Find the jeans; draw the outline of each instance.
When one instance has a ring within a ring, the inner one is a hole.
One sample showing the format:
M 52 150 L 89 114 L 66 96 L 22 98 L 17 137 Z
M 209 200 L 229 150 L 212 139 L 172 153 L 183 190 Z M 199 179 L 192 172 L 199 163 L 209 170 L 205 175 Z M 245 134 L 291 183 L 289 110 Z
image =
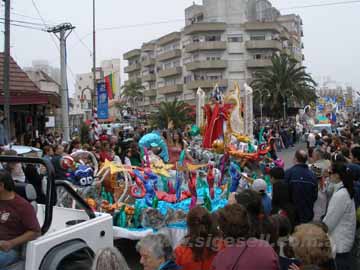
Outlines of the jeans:
M 0 270 L 4 270 L 8 269 L 5 267 L 8 266 L 14 263 L 18 260 L 18 252 L 14 250 L 9 250 L 11 251 L 7 252 L 0 251 Z

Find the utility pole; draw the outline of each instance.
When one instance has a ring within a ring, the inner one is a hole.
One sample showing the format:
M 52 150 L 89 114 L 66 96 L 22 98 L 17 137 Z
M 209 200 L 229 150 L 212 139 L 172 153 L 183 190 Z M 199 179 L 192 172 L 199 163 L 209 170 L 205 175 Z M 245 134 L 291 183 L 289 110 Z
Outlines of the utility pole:
M 93 0 L 93 82 L 92 101 L 92 111 L 94 111 L 96 106 L 96 95 L 97 89 L 96 70 L 96 11 L 96 4 L 95 0 Z
M 66 40 L 67 38 L 75 27 L 69 23 L 65 23 L 48 29 L 47 32 L 52 33 L 59 39 L 60 43 L 60 49 L 61 71 L 61 97 L 62 119 L 62 123 L 64 139 L 68 143 L 70 140 L 69 113 L 68 100 L 68 95 L 67 72 L 66 49 Z
M 4 73 L 3 77 L 4 97 L 4 108 L 5 128 L 5 135 L 10 142 L 11 137 L 10 126 L 10 70 L 10 0 L 4 0 L 5 2 L 5 31 L 4 54 Z

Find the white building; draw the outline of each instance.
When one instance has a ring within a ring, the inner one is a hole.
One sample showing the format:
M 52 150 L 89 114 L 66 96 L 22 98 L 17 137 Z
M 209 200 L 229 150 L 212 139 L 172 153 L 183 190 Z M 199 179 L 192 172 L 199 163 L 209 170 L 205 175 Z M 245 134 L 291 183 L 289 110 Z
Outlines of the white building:
M 60 76 L 60 69 L 56 67 L 51 66 L 48 60 L 34 60 L 33 62 L 32 60 L 32 65 L 33 66 L 24 68 L 24 69 L 25 72 L 30 71 L 38 71 L 40 70 L 44 72 L 48 75 L 59 84 L 61 79 Z
M 134 49 L 124 54 L 124 59 L 128 61 L 125 71 L 128 75 L 128 81 L 141 80 L 145 88 L 144 93 L 145 99 L 143 106 L 150 109 L 153 105 L 162 101 L 171 101 L 176 98 L 191 103 L 195 103 L 195 91 L 200 87 L 209 93 L 216 83 L 224 90 L 232 87 L 235 81 L 239 82 L 241 87 L 252 80 L 256 71 L 271 66 L 271 58 L 274 53 L 285 53 L 293 57 L 301 64 L 304 58 L 302 52 L 302 22 L 299 16 L 293 14 L 283 15 L 266 0 L 229 0 L 225 1 L 215 0 L 203 0 L 203 5 L 194 4 L 185 10 L 185 27 L 179 31 L 173 32 L 152 41 L 147 41 L 138 49 Z
M 71 105 L 70 108 L 70 115 L 71 119 L 77 118 L 81 118 L 83 120 L 91 118 L 92 110 L 92 104 L 93 82 L 93 73 L 89 72 L 90 73 L 77 74 L 76 77 L 75 88 L 75 92 L 70 100 Z M 97 80 L 104 79 L 107 75 L 113 74 L 114 78 L 115 86 L 115 99 L 119 98 L 120 88 L 120 59 L 112 59 L 110 60 L 105 60 L 101 62 L 101 66 L 99 69 L 100 72 L 97 72 Z M 77 123 L 79 120 L 73 120 L 72 123 Z

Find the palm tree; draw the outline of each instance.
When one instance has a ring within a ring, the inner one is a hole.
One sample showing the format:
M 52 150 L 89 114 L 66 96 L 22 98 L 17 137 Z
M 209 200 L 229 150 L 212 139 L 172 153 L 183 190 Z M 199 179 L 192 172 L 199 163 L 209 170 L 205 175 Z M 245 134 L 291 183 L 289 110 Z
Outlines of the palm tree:
M 298 102 L 296 103 L 307 103 L 316 99 L 315 90 L 316 83 L 312 78 L 310 74 L 306 72 L 306 67 L 300 66 L 297 61 L 285 54 L 278 55 L 276 54 L 271 58 L 272 66 L 256 73 L 255 78 L 250 85 L 256 90 L 262 91 L 265 89 L 269 90 L 271 94 L 269 97 L 264 96 L 263 104 L 265 104 L 265 111 L 271 112 L 277 116 L 281 115 L 282 109 L 282 105 L 285 101 L 286 105 L 292 98 Z M 255 96 L 255 100 L 258 101 L 259 96 Z M 253 102 L 255 103 L 259 104 L 259 102 Z
M 162 102 L 160 103 L 158 111 L 151 115 L 151 124 L 153 127 L 157 127 L 162 129 L 167 127 L 171 120 L 175 128 L 183 128 L 184 126 L 193 122 L 192 112 L 193 110 L 188 104 L 182 101 L 175 100 L 171 102 Z
M 142 84 L 141 80 L 137 79 L 139 80 L 129 80 L 129 82 L 121 87 L 122 90 L 121 97 L 128 98 L 126 99 L 131 100 L 131 108 L 134 108 L 135 106 L 135 99 L 138 97 L 143 97 L 143 92 L 141 91 L 145 89 L 143 85 Z

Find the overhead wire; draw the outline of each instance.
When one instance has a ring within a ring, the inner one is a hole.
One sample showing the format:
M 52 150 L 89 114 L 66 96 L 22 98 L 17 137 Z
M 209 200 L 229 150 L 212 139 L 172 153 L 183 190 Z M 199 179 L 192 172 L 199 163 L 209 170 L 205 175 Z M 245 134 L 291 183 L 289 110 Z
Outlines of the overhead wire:
M 10 23 L 10 25 L 23 28 L 34 30 L 45 32 L 47 31 L 41 28 L 33 27 L 34 26 L 25 25 L 14 23 Z M 0 24 L 5 24 L 5 22 L 0 21 Z

